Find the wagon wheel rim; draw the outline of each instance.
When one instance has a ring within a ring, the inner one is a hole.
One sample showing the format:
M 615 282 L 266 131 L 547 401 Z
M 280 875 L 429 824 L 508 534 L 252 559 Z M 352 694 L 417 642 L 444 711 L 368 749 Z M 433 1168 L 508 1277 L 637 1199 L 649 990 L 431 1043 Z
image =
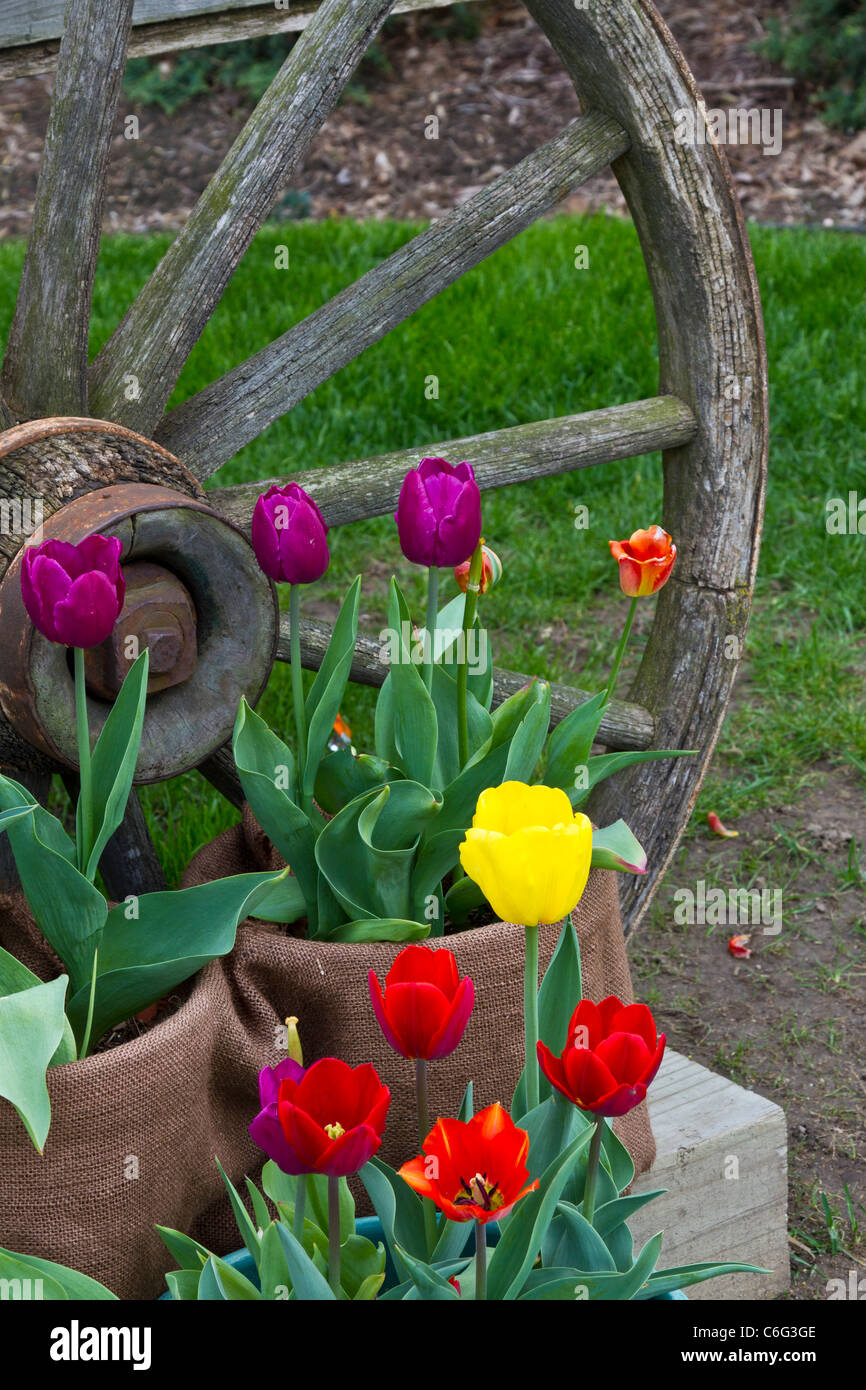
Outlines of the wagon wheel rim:
M 613 747 L 696 748 L 696 756 L 641 764 L 594 790 L 589 810 L 597 822 L 626 817 L 648 852 L 649 873 L 620 885 L 627 931 L 643 917 L 683 833 L 718 737 L 745 636 L 758 557 L 767 464 L 767 386 L 760 302 L 746 231 L 724 153 L 713 140 L 679 145 L 674 131 L 678 111 L 700 116 L 697 88 L 672 36 L 649 0 L 597 0 L 583 9 L 566 0 L 527 0 L 527 8 L 557 51 L 587 111 L 549 141 L 267 347 L 166 415 L 163 411 L 182 367 L 280 189 L 288 182 L 391 8 L 392 0 L 326 0 L 298 40 L 176 239 L 88 372 L 86 342 L 109 141 L 131 18 L 132 0 L 73 0 L 67 17 L 27 259 L 0 382 L 0 425 L 32 415 L 96 415 L 149 436 L 205 479 L 309 392 L 610 162 L 634 218 L 655 302 L 661 383 L 657 398 L 299 475 L 332 525 L 391 510 L 404 470 L 425 453 L 457 453 L 476 464 L 481 486 L 497 485 L 662 449 L 664 482 L 663 524 L 679 541 L 678 564 L 659 598 L 647 647 L 628 703 L 612 706 L 600 735 Z M 248 526 L 257 485 L 212 490 L 207 500 L 227 516 Z M 382 479 L 374 498 L 346 515 L 336 494 L 366 466 Z M 74 228 L 76 247 L 52 277 L 48 306 L 38 295 L 53 247 Z M 229 795 L 236 791 L 225 757 L 201 769 Z M 304 664 L 318 664 L 326 635 L 306 625 Z M 59 94 L 79 106 L 76 134 L 54 116 Z M 361 645 L 352 675 L 376 683 L 381 677 Z M 58 205 L 65 169 L 74 169 L 74 196 Z M 557 690 L 559 718 L 584 694 Z M 59 371 L 51 348 L 72 325 Z M 286 622 L 281 620 L 280 660 L 288 657 Z M 508 673 L 500 674 L 499 693 L 508 693 Z

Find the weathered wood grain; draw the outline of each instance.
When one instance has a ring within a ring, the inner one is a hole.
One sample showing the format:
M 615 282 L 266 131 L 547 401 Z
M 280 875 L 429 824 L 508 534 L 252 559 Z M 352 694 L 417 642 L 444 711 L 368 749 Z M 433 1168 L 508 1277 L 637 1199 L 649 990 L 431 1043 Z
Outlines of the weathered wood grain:
M 578 185 L 627 149 L 628 139 L 614 119 L 595 113 L 577 118 L 566 129 L 371 270 L 277 340 L 164 417 L 155 437 L 205 477 L 325 380 L 413 313 L 416 309 L 526 227 Z
M 786 1121 L 780 1106 L 668 1049 L 657 1078 L 648 1092 L 648 1106 L 658 1153 L 651 1171 L 636 1179 L 632 1191 L 641 1192 L 664 1188 L 666 1192 L 636 1213 L 630 1221 L 637 1249 L 659 1230 L 665 1232 L 659 1268 L 713 1260 L 752 1263 L 769 1270 L 768 1275 L 732 1274 L 687 1289 L 689 1300 L 764 1300 L 776 1297 L 788 1287 Z
M 191 213 L 185 225 L 90 369 L 93 411 L 151 435 L 182 368 L 249 245 L 283 187 L 290 180 L 389 11 L 393 0 L 326 0 L 292 50 Z M 126 385 L 130 371 L 136 374 L 139 390 L 130 401 Z
M 311 3 L 292 4 L 288 9 L 278 9 L 272 4 L 254 4 L 248 8 L 245 0 L 236 0 L 243 8 L 233 9 L 234 0 L 219 0 L 218 9 L 200 14 L 169 18 L 156 22 L 138 22 L 139 4 L 135 5 L 128 49 L 129 58 L 149 57 L 209 45 L 232 43 L 273 34 L 299 32 L 309 24 L 319 5 Z M 0 15 L 0 81 L 51 71 L 57 62 L 58 40 L 54 38 L 13 41 L 11 28 L 7 33 L 2 30 L 3 19 Z M 450 7 L 456 0 L 396 0 L 391 13 L 403 13 L 421 10 Z M 19 26 L 14 33 L 28 32 Z M 51 32 L 59 33 L 61 29 L 52 27 Z M 26 5 L 29 0 L 15 0 Z
M 748 240 L 723 150 L 712 140 L 693 146 L 676 141 L 677 111 L 696 111 L 699 92 L 673 39 L 650 0 L 595 0 L 585 9 L 556 0 L 527 0 L 527 7 L 552 41 L 582 98 L 592 109 L 611 112 L 629 134 L 630 148 L 613 166 L 635 221 L 653 291 L 659 335 L 660 394 L 672 394 L 691 406 L 699 427 L 693 441 L 664 453 L 664 504 L 661 522 L 680 547 L 672 578 L 660 594 L 654 626 L 630 698 L 655 715 L 655 747 L 699 749 L 698 757 L 656 762 L 628 770 L 600 785 L 589 804 L 594 820 L 605 824 L 623 815 L 648 852 L 650 870 L 645 878 L 619 882 L 626 926 L 632 930 L 645 911 L 685 827 L 718 736 L 746 632 L 760 541 L 767 462 L 767 384 L 760 304 Z M 635 516 L 635 524 L 659 520 Z
M 87 413 L 87 353 L 91 296 L 101 228 L 105 173 L 132 12 L 132 0 L 77 0 L 70 5 L 63 35 L 26 256 L 0 381 L 7 403 L 21 418 Z
M 487 490 L 689 443 L 697 428 L 689 407 L 672 397 L 655 398 L 456 439 L 289 475 L 284 478 L 209 490 L 208 502 L 238 525 L 248 530 L 257 497 L 271 485 L 298 482 L 312 495 L 330 527 L 394 511 L 405 474 L 424 457 L 444 457 L 453 461 L 466 460 L 472 465 L 480 488 Z
M 598 739 L 612 749 L 642 749 L 650 746 L 654 739 L 654 721 L 647 711 L 635 705 L 613 699 L 602 721 Z M 350 679 L 360 684 L 381 686 L 390 670 L 379 643 L 372 638 L 361 635 L 356 644 Z M 300 626 L 301 663 L 304 668 L 314 670 L 320 668 L 332 630 L 327 624 L 302 619 Z M 551 728 L 574 709 L 591 698 L 591 693 L 558 683 L 551 683 Z M 494 709 L 511 695 L 528 685 L 533 678 L 525 674 L 494 668 L 494 684 L 493 705 Z M 281 615 L 276 660 L 290 661 L 290 623 L 288 613 Z

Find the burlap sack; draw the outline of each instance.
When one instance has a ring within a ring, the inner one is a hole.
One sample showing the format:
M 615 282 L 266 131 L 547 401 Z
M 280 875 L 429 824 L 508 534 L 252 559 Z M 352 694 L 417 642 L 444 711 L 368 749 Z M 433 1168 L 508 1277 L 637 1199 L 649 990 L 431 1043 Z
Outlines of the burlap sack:
M 369 1000 L 368 972 L 372 967 L 382 983 L 400 947 L 392 944 L 321 943 L 291 936 L 263 925 L 246 935 L 242 949 L 253 952 L 275 1016 L 297 1015 L 306 1063 L 331 1054 L 354 1065 L 370 1061 L 393 1093 L 380 1157 L 395 1167 L 417 1152 L 413 1064 L 394 1053 L 380 1031 Z M 476 1110 L 497 1100 L 508 1108 L 524 1062 L 523 1025 L 524 928 L 501 922 L 449 935 L 437 942 L 454 952 L 460 973 L 474 979 L 476 1003 L 461 1044 L 452 1056 L 432 1063 L 428 1067 L 430 1117 L 456 1115 L 468 1080 L 473 1079 Z M 612 993 L 629 1003 L 633 997 L 614 872 L 593 869 L 575 918 L 581 950 L 584 995 L 596 1001 Z M 277 868 L 285 864 L 246 806 L 242 821 L 202 848 L 187 867 L 183 887 L 221 876 Z M 614 1123 L 614 1129 L 629 1149 L 638 1174 L 650 1169 L 656 1153 L 645 1102 Z M 539 932 L 540 972 L 545 970 L 560 934 L 558 924 Z M 363 1191 L 356 1193 L 361 1211 L 371 1210 Z
M 214 1160 L 216 1154 L 236 1185 L 261 1167 L 261 1155 L 248 1136 L 248 1124 L 258 1108 L 257 1070 L 279 1059 L 277 1026 L 285 1014 L 279 969 L 269 949 L 260 949 L 261 930 L 242 926 L 233 955 L 207 966 L 189 987 L 179 1009 L 136 1040 L 82 1061 L 48 1069 L 53 1121 L 42 1157 L 37 1154 L 11 1105 L 0 1099 L 0 1246 L 66 1264 L 98 1279 L 123 1298 L 154 1298 L 165 1290 L 163 1273 L 176 1265 L 153 1229 L 156 1223 L 183 1230 L 222 1254 L 239 1246 L 238 1234 Z M 59 963 L 44 943 L 21 896 L 0 898 L 0 943 L 46 979 L 59 974 Z

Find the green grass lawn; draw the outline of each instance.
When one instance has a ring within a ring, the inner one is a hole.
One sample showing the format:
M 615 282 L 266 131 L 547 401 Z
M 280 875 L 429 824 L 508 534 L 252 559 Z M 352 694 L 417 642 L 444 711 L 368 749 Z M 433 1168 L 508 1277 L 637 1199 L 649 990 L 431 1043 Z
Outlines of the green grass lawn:
M 866 496 L 866 396 L 858 379 L 866 353 L 862 287 L 866 279 L 866 240 L 836 232 L 751 229 L 764 306 L 770 362 L 772 436 L 768 503 L 756 603 L 747 652 L 748 695 L 729 714 L 717 764 L 698 810 L 711 804 L 725 817 L 794 801 L 816 763 L 840 760 L 866 773 L 866 702 L 863 698 L 866 536 L 828 536 L 824 503 L 859 487 Z M 256 479 L 653 395 L 658 387 L 654 314 L 637 238 L 628 224 L 601 215 L 590 219 L 559 217 L 535 225 L 324 385 L 220 471 L 218 483 Z M 505 580 L 484 602 L 498 664 L 596 687 L 606 667 L 624 608 L 606 541 L 660 519 L 660 458 L 649 456 L 487 494 L 483 532 L 504 561 Z M 178 403 L 287 329 L 415 233 L 405 224 L 327 222 L 271 225 L 259 235 L 189 361 L 172 403 Z M 395 570 L 420 614 L 422 575 L 403 561 L 389 517 L 332 531 L 332 568 L 309 598 L 336 600 L 355 572 L 372 574 L 361 608 L 372 631 L 381 626 L 387 575 Z M 196 846 L 232 820 L 234 813 L 195 773 L 144 794 L 171 880 Z M 104 240 L 94 296 L 92 351 L 104 342 L 170 239 L 114 236 Z M 18 243 L 0 245 L 0 330 L 8 329 L 24 249 Z M 288 671 L 278 667 L 261 709 L 274 726 L 291 730 Z M 369 741 L 373 694 L 352 687 L 345 711 L 360 743 Z M 573 505 L 589 506 L 590 529 L 574 530 Z M 574 269 L 575 246 L 589 247 L 590 269 Z M 274 269 L 275 247 L 289 247 L 290 269 Z M 425 399 L 425 379 L 438 376 L 439 399 Z

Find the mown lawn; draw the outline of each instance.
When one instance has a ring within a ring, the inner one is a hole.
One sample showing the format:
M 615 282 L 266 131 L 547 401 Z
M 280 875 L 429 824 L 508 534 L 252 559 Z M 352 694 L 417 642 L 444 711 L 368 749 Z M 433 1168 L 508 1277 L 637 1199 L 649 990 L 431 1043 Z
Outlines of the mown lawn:
M 715 771 L 696 813 L 711 805 L 725 817 L 794 802 L 816 765 L 841 761 L 866 774 L 866 702 L 863 698 L 866 536 L 827 535 L 825 503 L 856 488 L 866 496 L 866 395 L 861 387 L 866 338 L 861 289 L 866 281 L 866 241 L 839 233 L 755 228 L 752 239 L 763 298 L 770 361 L 772 437 L 770 483 L 759 582 L 747 654 L 747 693 L 729 715 Z M 657 385 L 654 315 L 637 239 L 630 224 L 598 216 L 553 218 L 531 228 L 324 385 L 220 471 L 219 483 L 261 478 L 653 395 Z M 498 664 L 597 687 L 624 614 L 606 541 L 660 518 L 660 463 L 652 455 L 486 495 L 484 533 L 503 559 L 506 580 L 484 601 Z M 274 224 L 260 234 L 188 363 L 172 404 L 184 399 L 298 321 L 415 233 L 405 224 L 329 222 Z M 389 517 L 332 532 L 332 568 L 309 600 L 334 601 L 357 571 L 371 575 L 362 606 L 370 630 L 380 628 L 387 577 L 393 568 L 421 612 L 421 576 L 403 561 Z M 173 882 L 193 850 L 235 815 L 196 773 L 144 793 L 147 810 Z M 170 239 L 117 236 L 104 240 L 94 298 L 92 351 L 105 340 Z M 23 247 L 0 245 L 0 331 L 9 327 Z M 288 671 L 277 669 L 261 709 L 278 728 L 291 729 Z M 370 740 L 372 693 L 353 687 L 345 712 L 360 743 Z M 574 529 L 574 503 L 589 506 L 589 530 Z M 574 268 L 577 245 L 589 247 L 589 269 Z M 275 248 L 289 248 L 289 269 L 275 269 Z M 439 399 L 426 399 L 425 380 L 438 377 Z

